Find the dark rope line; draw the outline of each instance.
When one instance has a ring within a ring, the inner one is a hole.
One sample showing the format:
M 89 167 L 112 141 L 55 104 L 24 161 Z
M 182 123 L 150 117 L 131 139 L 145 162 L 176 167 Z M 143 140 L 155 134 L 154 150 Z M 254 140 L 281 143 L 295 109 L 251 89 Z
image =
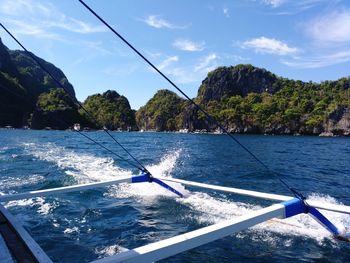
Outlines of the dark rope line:
M 145 172 L 150 173 L 140 162 L 141 161 L 139 161 L 130 153 L 129 152 L 125 147 L 121 144 L 110 134 L 108 130 L 105 130 L 106 133 L 107 131 L 107 133 L 115 142 L 116 143 L 127 153 L 128 153 L 128 154 L 133 160 L 139 164 L 142 169 L 138 168 L 141 170 Z
M 140 170 L 142 169 L 137 165 L 124 158 L 111 150 L 95 140 L 85 134 L 80 131 L 75 131 L 77 132 L 84 137 L 98 145 L 102 148 L 106 150 L 114 155 L 120 160 L 126 162 L 132 166 Z M 16 93 L 10 89 L 0 84 L 0 88 L 2 88 L 6 90 L 6 91 L 19 98 L 29 106 L 33 106 L 33 104 L 27 100 L 28 99 Z M 50 116 L 57 121 L 67 126 L 69 126 L 69 124 L 65 121 L 62 119 L 60 119 L 54 115 Z
M 231 134 L 228 131 L 220 122 L 213 117 L 205 110 L 185 93 L 172 81 L 163 73 L 151 62 L 128 41 L 112 27 L 101 17 L 90 7 L 82 0 L 77 0 L 108 28 L 120 39 L 128 46 L 146 62 L 150 66 L 157 72 L 167 81 L 188 100 L 201 112 L 207 117 L 207 119 L 211 121 L 216 125 L 235 142 L 248 153 L 248 154 L 268 171 L 275 175 L 282 184 L 297 197 L 300 198 L 302 195 L 288 185 L 284 180 L 280 178 L 276 172 L 272 170 L 261 160 L 251 151 L 245 146 L 236 138 Z
M 113 151 L 103 145 L 95 140 L 88 136 L 82 132 L 77 130 L 78 133 L 94 143 L 98 145 L 102 148 L 106 150 L 112 154 L 116 156 L 121 160 L 128 163 L 134 167 L 140 170 L 142 170 L 142 168 L 130 161 L 122 157 Z
M 48 74 L 56 83 L 60 87 L 65 91 L 72 100 L 73 102 L 78 104 L 87 114 L 91 119 L 95 119 L 94 118 L 90 112 L 77 100 L 73 97 L 70 93 L 51 73 L 32 53 L 28 51 L 6 27 L 1 23 L 0 24 L 0 25 L 11 37 L 28 55 Z M 115 142 L 134 160 L 141 166 L 136 168 L 140 169 L 139 170 L 150 173 L 149 172 L 132 154 L 115 139 L 105 128 L 104 130 L 110 137 Z M 108 150 L 109 151 L 115 155 L 117 154 L 112 151 Z

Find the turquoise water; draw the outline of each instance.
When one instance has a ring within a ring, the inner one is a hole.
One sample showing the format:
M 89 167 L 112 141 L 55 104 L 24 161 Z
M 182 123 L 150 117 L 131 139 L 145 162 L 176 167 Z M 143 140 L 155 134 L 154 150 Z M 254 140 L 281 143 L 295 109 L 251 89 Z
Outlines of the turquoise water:
M 36 198 L 5 203 L 6 207 L 11 211 L 55 262 L 86 262 L 114 254 L 125 248 L 133 248 L 241 215 L 271 204 L 267 201 L 187 187 L 177 184 L 173 185 L 176 189 L 189 193 L 186 199 L 177 198 L 154 184 L 144 183 L 136 185 L 122 185 L 81 192 L 58 195 L 54 197 Z M 137 174 L 137 171 L 76 133 L 64 131 L 0 130 L 0 193 L 4 194 L 112 179 L 122 175 Z M 267 173 L 225 135 L 157 133 L 128 133 L 114 132 L 114 136 L 142 162 L 155 175 L 168 176 L 202 182 L 281 194 L 289 194 L 273 176 Z M 268 222 L 206 245 L 164 260 L 167 262 L 350 262 L 350 244 L 333 240 L 331 236 L 306 214 L 282 221 Z M 236 137 L 273 169 L 279 173 L 294 187 L 313 200 L 350 205 L 350 138 L 332 138 L 280 136 L 241 136 Z M 341 231 L 350 232 L 350 216 L 325 212 Z M 91 132 L 87 134 L 123 156 L 123 152 L 102 132 Z

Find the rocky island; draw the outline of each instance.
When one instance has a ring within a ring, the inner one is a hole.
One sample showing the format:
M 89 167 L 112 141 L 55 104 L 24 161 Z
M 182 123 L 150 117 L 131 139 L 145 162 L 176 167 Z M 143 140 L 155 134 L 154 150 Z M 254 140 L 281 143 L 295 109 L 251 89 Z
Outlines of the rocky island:
M 17 127 L 29 126 L 34 129 L 41 129 L 48 127 L 55 129 L 66 129 L 78 123 L 85 127 L 96 129 L 103 127 L 113 130 L 138 130 L 175 131 L 181 130 L 192 131 L 200 130 L 213 131 L 217 128 L 214 124 L 209 122 L 198 109 L 172 91 L 166 90 L 160 90 L 142 107 L 136 111 L 131 109 L 128 99 L 114 91 L 107 91 L 102 94 L 91 95 L 81 104 L 93 114 L 89 117 L 76 103 L 74 88 L 69 82 L 63 72 L 52 64 L 40 58 L 40 60 L 64 86 L 69 92 L 71 97 L 56 85 L 50 78 L 25 52 L 10 50 L 0 41 L 0 127 L 8 126 Z M 242 64 L 236 66 L 220 67 L 210 72 L 200 85 L 195 101 L 226 126 L 231 133 L 330 135 L 350 135 L 350 78 L 346 77 L 333 81 L 325 81 L 318 83 L 287 79 L 276 75 L 264 69 Z

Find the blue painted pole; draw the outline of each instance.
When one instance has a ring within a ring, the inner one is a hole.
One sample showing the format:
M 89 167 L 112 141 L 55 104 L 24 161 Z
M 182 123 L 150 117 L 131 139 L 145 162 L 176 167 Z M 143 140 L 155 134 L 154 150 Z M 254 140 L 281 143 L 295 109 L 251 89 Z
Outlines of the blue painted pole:
M 326 229 L 336 237 L 340 237 L 340 233 L 336 226 L 329 221 L 324 215 L 315 208 L 313 207 L 308 206 L 303 200 L 296 198 L 293 199 L 282 203 L 285 207 L 285 218 L 291 217 L 298 214 L 304 213 L 308 213 L 319 223 Z
M 157 183 L 159 185 L 175 194 L 180 197 L 184 197 L 183 194 L 178 191 L 166 183 L 159 179 L 151 176 L 149 173 L 144 172 L 140 174 L 140 175 L 132 177 L 132 183 L 151 182 Z

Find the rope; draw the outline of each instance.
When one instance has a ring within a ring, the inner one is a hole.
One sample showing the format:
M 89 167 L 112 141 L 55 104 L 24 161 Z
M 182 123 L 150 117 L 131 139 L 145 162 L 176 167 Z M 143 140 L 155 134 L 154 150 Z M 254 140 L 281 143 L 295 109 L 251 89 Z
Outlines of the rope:
M 236 138 L 231 134 L 228 131 L 220 122 L 213 117 L 205 110 L 201 106 L 195 102 L 172 81 L 163 73 L 138 50 L 120 34 L 112 27 L 101 17 L 90 7 L 82 0 L 77 0 L 89 11 L 108 28 L 120 39 L 128 46 L 138 55 L 150 66 L 157 72 L 169 83 L 197 108 L 201 112 L 206 116 L 208 120 L 212 121 L 218 127 L 243 149 L 256 161 L 262 166 L 269 172 L 273 174 L 281 183 L 283 185 L 299 199 L 302 195 L 294 189 L 290 187 L 286 181 L 280 178 L 276 172 L 272 170 L 261 160 L 251 151 L 245 146 Z
M 95 119 L 94 118 L 90 112 L 73 96 L 70 93 L 51 73 L 39 60 L 20 43 L 14 35 L 12 35 L 10 31 L 1 23 L 0 24 L 0 25 L 11 37 L 38 65 L 51 77 L 57 85 L 65 91 L 74 103 L 78 104 L 80 108 L 84 110 L 91 119 Z M 104 129 L 104 130 L 114 142 L 118 144 L 128 155 L 140 165 L 140 167 L 133 165 L 139 169 L 139 170 L 148 172 L 148 171 L 131 153 L 124 147 L 112 136 L 108 130 Z M 100 144 L 100 146 L 101 146 L 120 158 L 125 161 L 127 161 L 127 160 L 121 157 L 114 152 L 106 148 Z M 93 140 L 94 139 L 89 138 L 92 141 L 98 144 L 98 143 Z M 131 164 L 132 163 L 128 161 L 128 163 L 130 163 Z M 84 136 L 88 138 L 88 136 Z M 81 131 L 80 134 L 82 134 Z

